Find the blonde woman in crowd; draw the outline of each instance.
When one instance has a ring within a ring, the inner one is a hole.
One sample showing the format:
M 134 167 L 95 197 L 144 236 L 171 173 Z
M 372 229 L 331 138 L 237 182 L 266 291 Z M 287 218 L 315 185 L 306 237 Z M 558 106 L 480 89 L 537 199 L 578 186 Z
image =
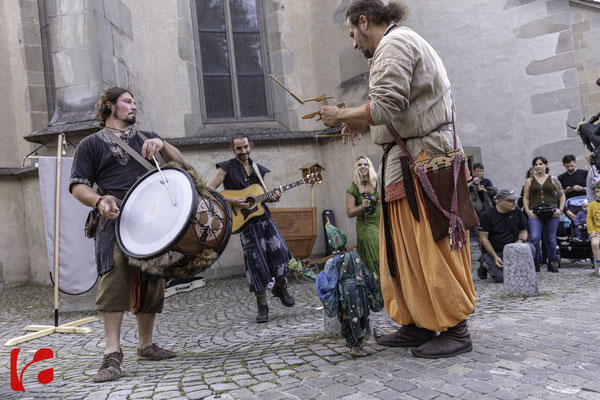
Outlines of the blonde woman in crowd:
M 357 250 L 360 256 L 376 278 L 379 279 L 379 226 L 381 210 L 377 185 L 377 174 L 370 160 L 365 156 L 360 156 L 356 161 L 354 165 L 354 172 L 352 184 L 346 189 L 346 208 L 348 217 L 352 218 L 356 217 Z

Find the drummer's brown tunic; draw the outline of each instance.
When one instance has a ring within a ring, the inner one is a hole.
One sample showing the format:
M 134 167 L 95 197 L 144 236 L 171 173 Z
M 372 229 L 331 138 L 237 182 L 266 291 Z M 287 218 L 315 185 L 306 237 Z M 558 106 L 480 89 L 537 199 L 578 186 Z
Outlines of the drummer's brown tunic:
M 85 138 L 80 142 L 76 150 L 72 167 L 69 191 L 74 184 L 84 184 L 92 188 L 95 184 L 103 190 L 105 194 L 109 194 L 121 199 L 140 177 L 149 171 L 127 153 L 121 154 L 117 145 L 101 131 Z M 98 274 L 102 275 L 114 268 L 113 249 L 116 242 L 115 229 L 115 220 L 109 220 L 104 229 L 98 229 L 95 238 L 95 251 Z M 121 138 L 127 144 L 140 154 L 144 141 L 133 128 L 129 133 Z M 149 138 L 161 138 L 154 132 L 142 131 Z

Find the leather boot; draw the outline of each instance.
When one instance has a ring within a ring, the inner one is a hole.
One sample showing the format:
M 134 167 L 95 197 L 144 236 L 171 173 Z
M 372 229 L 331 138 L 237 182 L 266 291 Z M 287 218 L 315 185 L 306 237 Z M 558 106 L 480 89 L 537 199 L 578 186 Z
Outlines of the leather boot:
M 435 359 L 440 358 L 451 357 L 463 353 L 472 351 L 472 343 L 468 330 L 466 318 L 455 326 L 440 334 L 434 339 L 416 348 L 411 349 L 412 354 L 417 357 Z
M 292 307 L 296 304 L 293 298 L 289 293 L 287 289 L 287 282 L 284 276 L 280 276 L 275 279 L 275 283 L 271 291 L 274 297 L 278 297 L 283 305 L 287 307 Z
M 259 292 L 255 292 L 257 302 L 257 306 L 258 310 L 256 318 L 257 323 L 265 323 L 269 321 L 268 314 L 268 306 L 266 296 L 266 289 Z
M 560 272 L 559 271 L 554 261 L 549 261 L 547 265 L 547 268 L 548 272 L 556 273 Z
M 436 333 L 427 329 L 418 327 L 414 324 L 405 325 L 398 329 L 396 332 L 385 335 L 381 335 L 376 330 L 374 333 L 374 337 L 377 343 L 383 346 L 396 347 L 403 347 L 418 346 L 430 341 L 436 337 Z

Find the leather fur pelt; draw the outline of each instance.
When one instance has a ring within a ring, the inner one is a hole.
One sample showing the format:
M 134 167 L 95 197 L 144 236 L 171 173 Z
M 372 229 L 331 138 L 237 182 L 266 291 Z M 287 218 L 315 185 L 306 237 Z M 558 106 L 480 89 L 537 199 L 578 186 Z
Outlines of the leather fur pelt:
M 200 176 L 196 170 L 189 164 L 185 162 L 181 163 L 175 161 L 171 161 L 166 165 L 182 168 L 191 175 L 199 192 L 202 193 L 206 186 L 204 180 Z
M 150 275 L 162 277 L 166 279 L 174 279 L 191 277 L 209 268 L 215 262 L 219 255 L 212 249 L 205 248 L 201 253 L 197 255 L 185 254 L 177 251 L 169 250 L 164 254 L 153 258 L 145 259 L 138 259 L 127 256 L 130 266 L 139 267 L 141 271 Z M 179 167 L 185 169 L 192 177 L 200 194 L 205 188 L 205 184 L 203 180 L 191 165 L 187 163 L 169 162 L 167 165 Z
M 214 250 L 208 249 L 204 249 L 204 251 L 198 255 L 194 256 L 187 256 L 181 253 L 174 251 L 170 251 L 160 256 L 149 259 L 139 259 L 128 257 L 129 265 L 140 268 L 142 272 L 155 276 L 163 277 L 166 279 L 175 279 L 192 277 L 201 272 L 209 268 L 217 258 L 217 254 Z

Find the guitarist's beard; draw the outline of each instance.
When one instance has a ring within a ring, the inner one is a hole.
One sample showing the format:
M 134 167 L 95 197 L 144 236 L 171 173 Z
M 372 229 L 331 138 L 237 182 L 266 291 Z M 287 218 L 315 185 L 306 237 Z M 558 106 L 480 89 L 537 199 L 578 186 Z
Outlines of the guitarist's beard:
M 237 160 L 243 164 L 247 162 L 249 159 L 249 157 L 250 153 L 248 152 L 249 153 L 241 154 L 236 155 Z

